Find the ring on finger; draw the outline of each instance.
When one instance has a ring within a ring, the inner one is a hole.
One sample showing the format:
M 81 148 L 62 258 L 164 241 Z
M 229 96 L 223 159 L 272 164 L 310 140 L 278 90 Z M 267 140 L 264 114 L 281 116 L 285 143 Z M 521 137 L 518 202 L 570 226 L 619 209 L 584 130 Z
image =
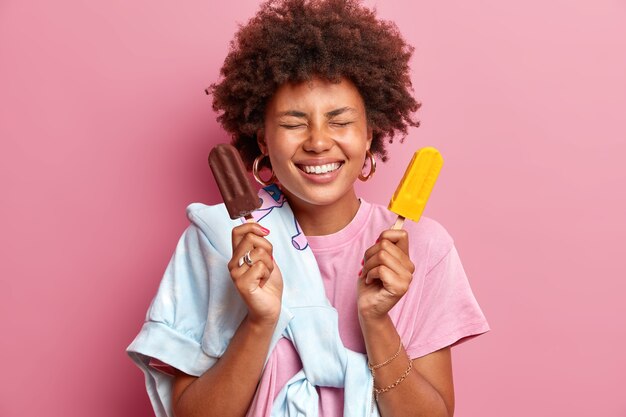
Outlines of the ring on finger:
M 247 251 L 238 261 L 238 266 L 241 267 L 244 263 L 251 267 L 253 265 L 253 261 L 250 256 L 250 251 Z
M 250 256 L 250 251 L 247 251 L 243 257 L 244 262 L 249 266 L 251 266 L 253 265 L 253 261 Z

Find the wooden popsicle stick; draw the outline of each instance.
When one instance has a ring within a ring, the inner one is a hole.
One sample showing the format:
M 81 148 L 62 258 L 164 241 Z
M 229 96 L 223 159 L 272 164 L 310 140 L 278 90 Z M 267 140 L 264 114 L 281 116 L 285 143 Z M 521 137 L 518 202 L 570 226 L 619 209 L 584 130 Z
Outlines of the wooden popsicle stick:
M 398 216 L 397 220 L 391 228 L 393 230 L 397 230 L 402 229 L 405 219 L 406 218 L 402 216 Z

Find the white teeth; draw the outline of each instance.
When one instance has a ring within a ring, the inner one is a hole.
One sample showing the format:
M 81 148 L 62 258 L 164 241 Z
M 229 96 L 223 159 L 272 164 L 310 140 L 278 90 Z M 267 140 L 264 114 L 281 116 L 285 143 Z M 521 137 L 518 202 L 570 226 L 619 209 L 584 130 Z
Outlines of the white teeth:
M 327 164 L 324 165 L 310 166 L 303 165 L 302 168 L 306 173 L 313 174 L 321 174 L 330 172 L 335 170 L 339 168 L 341 164 L 337 162 L 333 163 Z

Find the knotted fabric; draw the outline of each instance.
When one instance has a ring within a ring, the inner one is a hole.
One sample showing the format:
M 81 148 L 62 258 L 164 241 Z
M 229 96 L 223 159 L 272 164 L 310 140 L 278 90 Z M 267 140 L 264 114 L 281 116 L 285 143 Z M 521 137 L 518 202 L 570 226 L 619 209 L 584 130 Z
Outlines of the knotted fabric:
M 191 375 L 200 376 L 222 356 L 247 311 L 230 278 L 227 263 L 232 256 L 231 230 L 242 221 L 231 221 L 223 205 L 209 206 L 196 203 L 188 206 L 187 213 L 192 224 L 184 233 L 162 280 L 157 294 L 151 305 L 142 329 L 126 351 L 146 375 L 146 386 L 157 417 L 172 417 L 171 378 L 148 365 L 150 358 L 155 358 Z M 273 256 L 282 273 L 284 283 L 281 314 L 270 343 L 270 353 L 280 338 L 285 337 L 292 342 L 300 357 L 304 368 L 290 379 L 276 397 L 272 410 L 272 417 L 318 417 L 318 396 L 315 386 L 344 388 L 344 417 L 378 416 L 378 410 L 372 403 L 372 380 L 365 355 L 345 348 L 339 336 L 337 313 L 326 297 L 322 280 L 315 258 L 288 204 L 276 186 L 271 186 L 259 191 L 263 206 L 255 213 L 255 220 L 272 232 L 266 237 L 273 244 Z

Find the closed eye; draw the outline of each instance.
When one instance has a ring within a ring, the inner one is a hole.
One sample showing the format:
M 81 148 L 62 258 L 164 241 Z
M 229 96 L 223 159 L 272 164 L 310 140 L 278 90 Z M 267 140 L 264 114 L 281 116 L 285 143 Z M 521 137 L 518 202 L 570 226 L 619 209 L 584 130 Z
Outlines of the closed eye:
M 353 123 L 354 122 L 331 122 L 332 127 L 333 126 L 340 127 L 344 127 L 349 125 Z
M 306 126 L 303 124 L 280 124 L 280 126 L 286 129 L 295 129 L 300 128 Z

